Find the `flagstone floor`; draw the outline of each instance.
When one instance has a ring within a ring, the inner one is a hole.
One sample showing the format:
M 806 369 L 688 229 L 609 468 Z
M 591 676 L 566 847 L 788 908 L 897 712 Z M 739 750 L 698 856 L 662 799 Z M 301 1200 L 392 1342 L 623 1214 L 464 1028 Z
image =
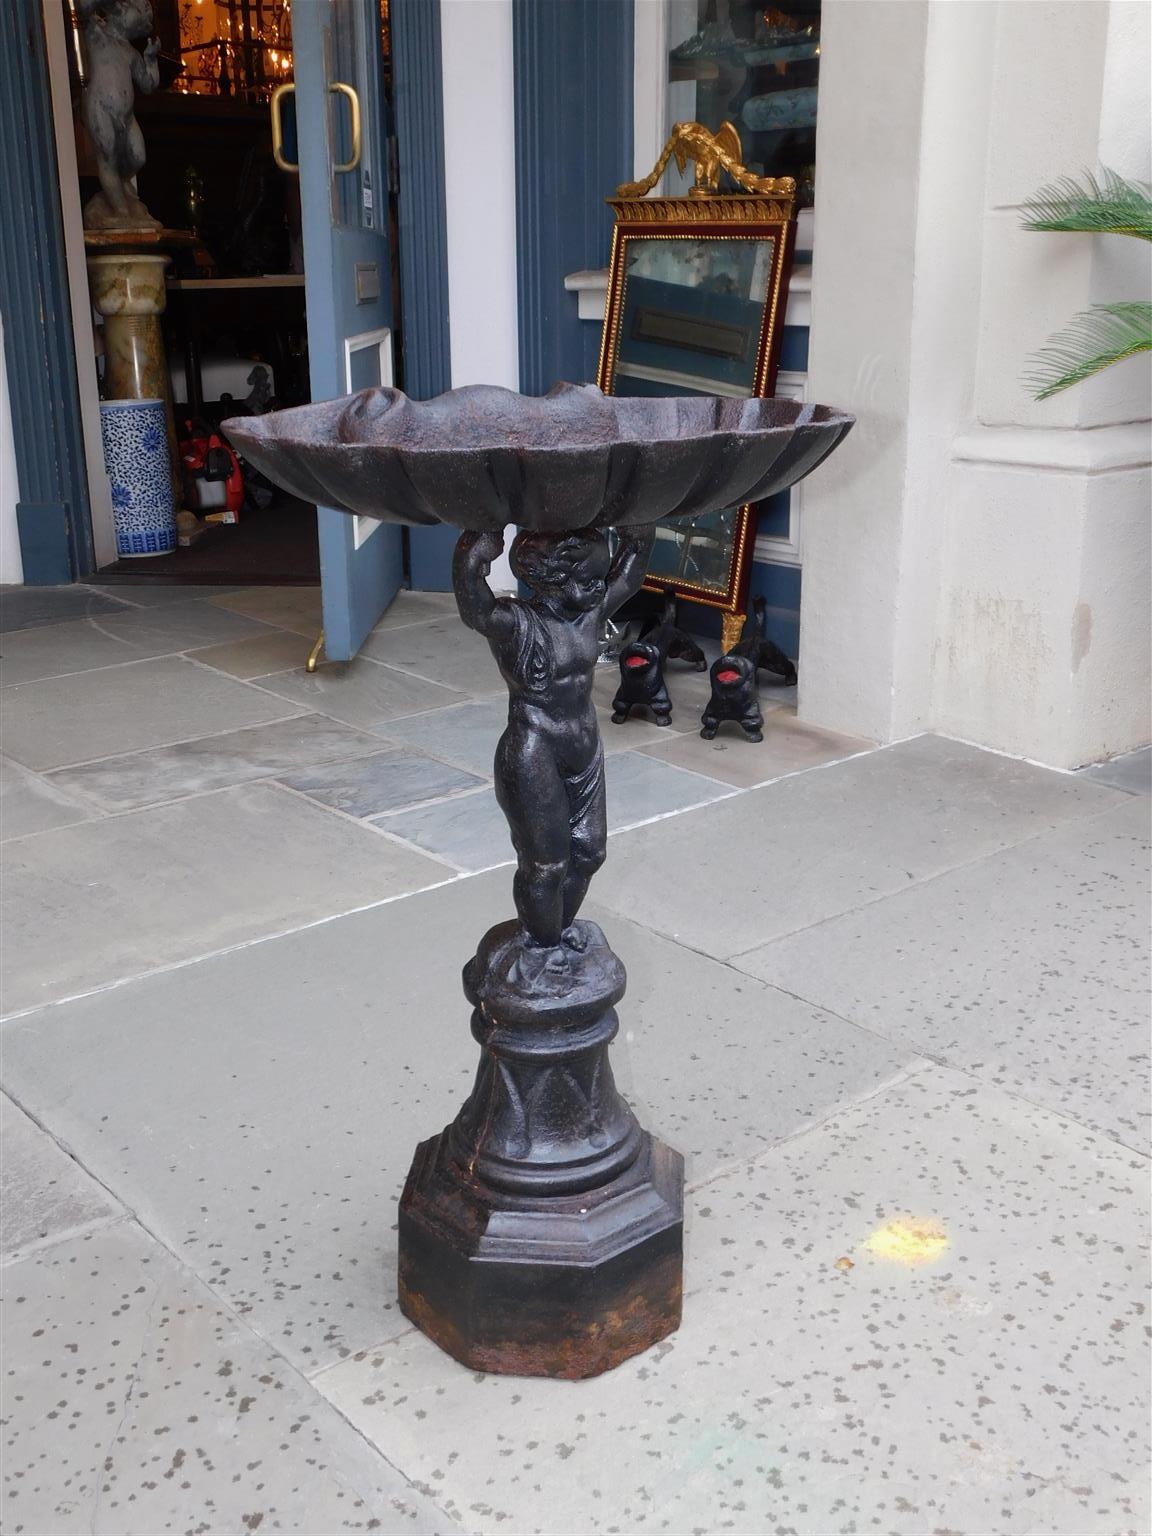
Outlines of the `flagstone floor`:
M 685 1323 L 665 1344 L 597 1380 L 576 1384 L 470 1374 L 409 1327 L 395 1305 L 395 1206 L 414 1144 L 450 1119 L 470 1086 L 474 1052 L 458 970 L 485 928 L 510 912 L 510 844 L 490 784 L 503 707 L 494 663 L 440 595 L 403 594 L 351 666 L 303 670 L 320 619 L 315 589 L 187 589 L 141 584 L 5 592 L 0 801 L 4 912 L 2 1065 L 4 1530 L 27 1535 L 290 1532 L 672 1533 L 1143 1536 L 1148 1530 L 1146 1313 L 1149 753 L 1064 775 L 929 735 L 882 749 L 801 725 L 790 692 L 772 690 L 764 743 L 696 735 L 706 678 L 675 670 L 673 727 L 606 723 L 614 672 L 597 677 L 608 754 L 611 848 L 589 904 L 628 966 L 615 1073 L 645 1123 L 685 1154 L 688 1182 Z

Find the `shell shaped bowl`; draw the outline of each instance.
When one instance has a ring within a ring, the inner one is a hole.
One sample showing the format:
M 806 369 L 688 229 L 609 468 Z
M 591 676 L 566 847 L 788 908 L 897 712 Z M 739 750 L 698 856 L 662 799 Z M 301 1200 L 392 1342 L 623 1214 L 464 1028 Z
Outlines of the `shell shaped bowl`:
M 394 388 L 373 388 L 339 399 L 224 422 L 223 429 L 243 456 L 269 479 L 304 500 L 380 521 L 426 526 L 441 523 L 482 532 L 510 524 L 547 534 L 587 527 L 627 526 L 704 513 L 769 496 L 810 474 L 848 433 L 855 417 L 834 408 L 786 400 L 705 397 L 629 398 L 606 396 L 593 385 L 558 384 L 544 397 L 525 396 L 496 386 L 472 385 L 418 403 Z

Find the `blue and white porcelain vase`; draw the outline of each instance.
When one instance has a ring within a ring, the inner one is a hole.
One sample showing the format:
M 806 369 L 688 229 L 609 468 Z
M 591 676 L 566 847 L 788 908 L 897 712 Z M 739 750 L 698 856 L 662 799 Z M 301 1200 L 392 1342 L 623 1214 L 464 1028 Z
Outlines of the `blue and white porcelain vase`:
M 126 399 L 102 402 L 100 406 L 104 462 L 110 482 L 117 552 L 120 557 L 149 557 L 174 551 L 177 540 L 171 462 L 169 454 L 165 402 L 159 399 L 147 400 Z

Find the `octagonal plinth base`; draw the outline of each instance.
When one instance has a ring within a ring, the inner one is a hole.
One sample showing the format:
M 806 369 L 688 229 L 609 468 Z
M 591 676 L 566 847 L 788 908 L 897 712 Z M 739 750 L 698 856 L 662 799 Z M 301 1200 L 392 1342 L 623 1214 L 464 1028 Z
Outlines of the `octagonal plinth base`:
M 577 1379 L 601 1374 L 676 1330 L 681 1318 L 683 1161 L 678 1154 L 644 1133 L 638 1158 L 610 1184 L 579 1194 L 535 1200 L 485 1186 L 451 1157 L 448 1132 L 420 1144 L 401 1200 L 399 1222 L 399 1295 L 403 1313 L 450 1355 L 474 1370 Z

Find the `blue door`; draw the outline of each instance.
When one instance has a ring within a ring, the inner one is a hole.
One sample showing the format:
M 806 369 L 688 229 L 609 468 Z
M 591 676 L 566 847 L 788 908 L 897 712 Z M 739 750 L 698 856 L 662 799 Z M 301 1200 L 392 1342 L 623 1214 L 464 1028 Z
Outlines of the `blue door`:
M 292 9 L 296 125 L 299 161 L 311 393 L 313 400 L 333 398 L 367 386 L 393 383 L 392 271 L 387 210 L 385 118 L 379 0 L 298 0 Z M 350 660 L 399 589 L 404 573 L 400 527 L 352 517 L 321 507 L 318 511 L 325 654 L 332 661 Z

